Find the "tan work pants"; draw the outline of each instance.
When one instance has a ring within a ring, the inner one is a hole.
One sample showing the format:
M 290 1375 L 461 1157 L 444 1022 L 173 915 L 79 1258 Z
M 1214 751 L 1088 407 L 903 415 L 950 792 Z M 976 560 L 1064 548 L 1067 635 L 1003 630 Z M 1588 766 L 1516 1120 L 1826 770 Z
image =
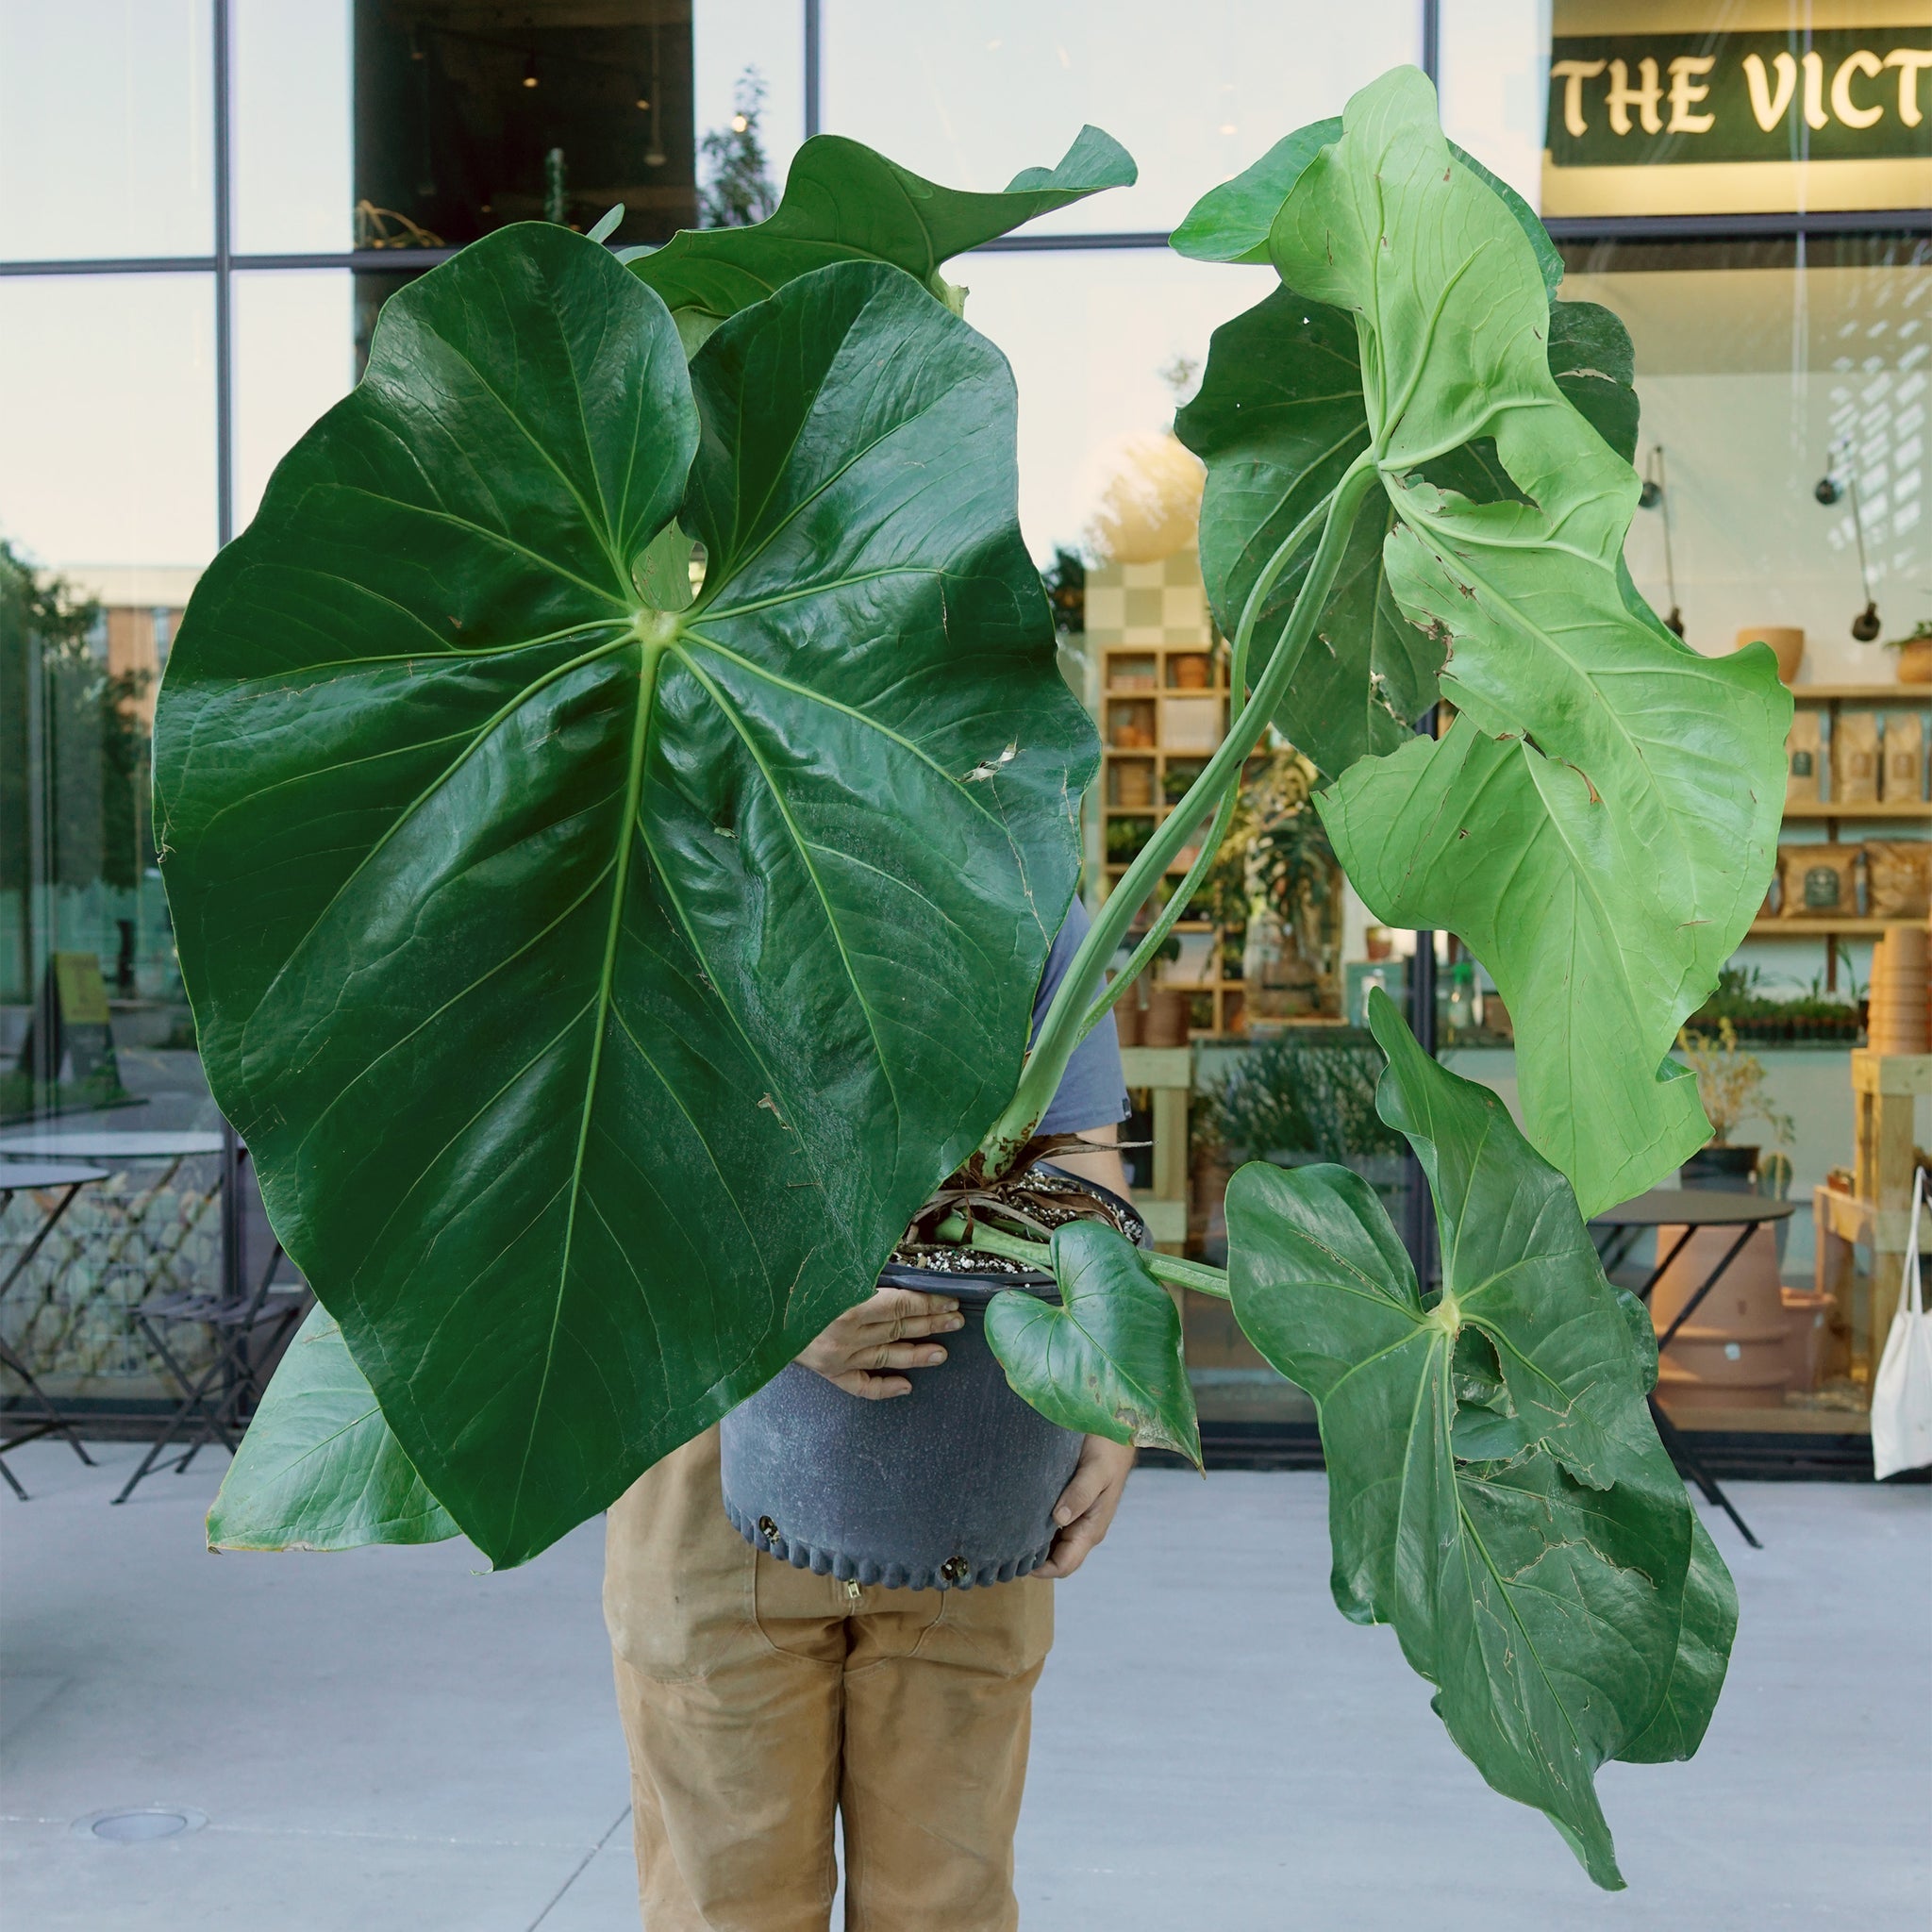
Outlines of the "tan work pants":
M 917 1591 L 850 1584 L 792 1568 L 743 1542 L 720 1503 L 718 1437 L 713 1429 L 651 1469 L 608 1513 L 605 1607 L 631 1766 L 641 1910 L 646 1932 L 826 1932 L 835 1888 L 834 1811 L 843 1816 L 847 1932 L 1005 1932 L 1017 1924 L 1011 1854 L 1027 1756 L 1031 1693 L 1052 1640 L 1052 1583 L 1030 1579 L 968 1591 Z

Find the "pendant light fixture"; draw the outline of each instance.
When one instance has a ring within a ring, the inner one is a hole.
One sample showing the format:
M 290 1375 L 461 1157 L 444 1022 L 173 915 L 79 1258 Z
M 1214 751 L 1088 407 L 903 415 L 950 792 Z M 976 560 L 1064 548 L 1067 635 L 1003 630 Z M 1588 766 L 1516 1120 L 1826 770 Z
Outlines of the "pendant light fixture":
M 527 56 L 521 85 L 527 90 L 536 89 L 540 84 L 536 55 L 533 49 Z
M 1647 455 L 1639 500 L 1641 509 L 1661 510 L 1666 576 L 1671 607 L 1665 625 L 1681 640 L 1685 635 L 1685 624 L 1680 608 L 1674 573 L 1673 542 L 1673 506 L 1667 483 L 1666 459 L 1663 445 L 1653 444 Z
M 1852 621 L 1849 632 L 1857 642 L 1870 643 L 1877 639 L 1883 626 L 1871 586 L 1862 525 L 1862 515 L 1849 440 L 1844 440 L 1828 450 L 1826 471 L 1814 487 L 1814 496 L 1822 506 L 1832 507 L 1848 497 L 1859 571 L 1861 591 L 1865 599 L 1864 608 Z

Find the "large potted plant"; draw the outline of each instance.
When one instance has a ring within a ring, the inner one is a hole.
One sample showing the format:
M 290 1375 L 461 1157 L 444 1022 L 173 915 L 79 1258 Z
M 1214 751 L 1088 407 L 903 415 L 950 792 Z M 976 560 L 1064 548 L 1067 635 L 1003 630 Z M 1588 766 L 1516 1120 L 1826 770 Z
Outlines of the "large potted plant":
M 1229 736 L 1097 914 L 1028 1045 L 1032 993 L 1075 881 L 1074 808 L 1095 757 L 1091 728 L 1057 680 L 1050 614 L 1015 527 L 1011 377 L 939 273 L 947 255 L 1127 170 L 1101 135 L 998 196 L 949 195 L 846 142 L 808 142 L 770 223 L 681 240 L 627 264 L 559 229 L 513 228 L 476 244 L 390 303 L 362 384 L 284 460 L 255 525 L 212 565 L 184 623 L 159 702 L 158 783 L 169 888 L 212 1089 L 253 1149 L 271 1218 L 325 1309 L 279 1372 L 210 1520 L 222 1546 L 338 1546 L 467 1532 L 499 1564 L 524 1561 L 766 1384 L 912 1240 L 1036 1271 L 1058 1294 L 995 1293 L 986 1333 L 1011 1390 L 1065 1428 L 1191 1445 L 1194 1424 L 1166 1280 L 1230 1297 L 1245 1332 L 1321 1405 L 1341 1608 L 1395 1626 L 1451 1731 L 1494 1787 L 1545 1810 L 1600 1884 L 1621 1883 L 1591 1779 L 1602 1759 L 1688 1756 L 1720 1688 L 1736 1604 L 1644 1408 L 1656 1361 L 1643 1311 L 1602 1276 L 1582 1217 L 1658 1179 L 1709 1131 L 1668 1047 L 1760 903 L 1774 855 L 1788 697 L 1765 650 L 1698 659 L 1642 606 L 1620 560 L 1636 489 L 1629 342 L 1604 310 L 1550 301 L 1561 268 L 1533 214 L 1443 142 L 1424 76 L 1399 69 L 1205 199 L 1174 240 L 1197 257 L 1273 261 L 1284 288 L 1222 331 L 1179 431 L 1208 463 L 1202 563 L 1234 656 Z M 1388 1062 L 1378 1104 L 1436 1190 L 1444 1279 L 1417 1281 L 1372 1190 L 1344 1168 L 1243 1168 L 1229 1189 L 1229 1270 L 1140 1252 L 1105 1213 L 1041 1224 L 1015 1195 L 1037 1185 L 1040 1120 L 1076 1043 L 1158 948 L 1215 859 L 1246 756 L 1273 723 L 1314 762 L 1333 849 L 1379 919 L 1459 932 L 1516 1016 L 1524 1134 L 1491 1095 L 1424 1058 L 1386 1000 L 1370 1016 Z M 1130 919 L 1196 839 L 1202 857 L 1123 963 Z M 1457 711 L 1441 738 L 1410 734 L 1438 695 Z

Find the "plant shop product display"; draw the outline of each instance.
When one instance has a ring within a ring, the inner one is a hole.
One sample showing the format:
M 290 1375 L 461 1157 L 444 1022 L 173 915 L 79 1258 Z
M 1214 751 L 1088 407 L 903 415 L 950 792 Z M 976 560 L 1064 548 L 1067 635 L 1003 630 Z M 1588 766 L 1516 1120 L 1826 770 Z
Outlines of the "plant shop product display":
M 1017 528 L 1012 379 L 940 272 L 949 256 L 1133 172 L 1097 130 L 999 196 L 952 193 L 842 140 L 807 142 L 774 217 L 620 261 L 595 241 L 538 225 L 499 230 L 391 299 L 362 382 L 281 463 L 255 523 L 208 570 L 180 630 L 158 703 L 157 788 L 168 889 L 212 1091 L 251 1147 L 274 1227 L 318 1293 L 209 1517 L 218 1547 L 327 1547 L 465 1532 L 500 1565 L 530 1557 L 769 1382 L 890 1264 L 993 1276 L 984 1333 L 1012 1391 L 1062 1429 L 1199 1452 L 1170 1283 L 1230 1297 L 1250 1338 L 1321 1405 L 1341 1608 L 1394 1626 L 1452 1733 L 1495 1789 L 1544 1809 L 1601 1884 L 1621 1883 L 1591 1778 L 1603 1759 L 1684 1757 L 1697 1746 L 1723 1676 L 1734 1603 L 1644 1407 L 1656 1363 L 1644 1312 L 1602 1276 L 1582 1217 L 1660 1178 L 1709 1133 L 1670 1045 L 1762 903 L 1773 862 L 1790 703 L 1768 649 L 1700 659 L 1641 604 L 1620 559 L 1637 486 L 1629 341 L 1605 310 L 1550 301 L 1560 267 L 1533 215 L 1443 141 L 1426 79 L 1401 69 L 1204 200 L 1175 237 L 1184 253 L 1274 262 L 1283 289 L 1221 332 L 1180 433 L 1208 464 L 1201 553 L 1230 650 L 1230 731 L 1095 916 L 1036 1027 L 1033 995 L 1076 884 L 1078 800 L 1097 762 L 1095 732 L 1056 670 L 1053 618 Z M 1216 861 L 1247 756 L 1274 724 L 1313 762 L 1322 825 L 1378 920 L 1457 931 L 1516 1016 L 1526 1138 L 1491 1096 L 1422 1057 L 1386 999 L 1374 1004 L 1381 1120 L 1418 1152 L 1436 1193 L 1443 1281 L 1417 1281 L 1370 1189 L 1341 1168 L 1244 1169 L 1230 1188 L 1228 1272 L 1135 1248 L 1116 1205 L 1056 1188 L 1041 1120 L 1077 1043 L 1160 949 Z M 1440 692 L 1457 712 L 1441 739 L 1409 735 Z

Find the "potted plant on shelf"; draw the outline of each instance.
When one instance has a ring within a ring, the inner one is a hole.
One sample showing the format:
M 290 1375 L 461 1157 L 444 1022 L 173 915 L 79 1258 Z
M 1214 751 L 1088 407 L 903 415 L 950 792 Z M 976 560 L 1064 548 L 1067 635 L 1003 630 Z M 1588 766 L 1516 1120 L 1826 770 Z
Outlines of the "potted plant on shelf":
M 1718 1038 L 1688 1027 L 1679 1033 L 1679 1049 L 1697 1080 L 1700 1104 L 1712 1127 L 1711 1141 L 1683 1162 L 1684 1184 L 1752 1192 L 1759 1173 L 1761 1148 L 1732 1143 L 1731 1135 L 1743 1121 L 1755 1118 L 1770 1127 L 1778 1147 L 1789 1148 L 1795 1141 L 1795 1124 L 1790 1116 L 1775 1108 L 1768 1098 L 1766 1071 L 1757 1056 L 1740 1050 L 1735 1024 L 1727 1015 L 1717 1019 Z
M 1735 1602 L 1643 1407 L 1656 1362 L 1641 1311 L 1603 1279 L 1581 1218 L 1673 1169 L 1708 1131 L 1667 1049 L 1760 903 L 1773 858 L 1789 700 L 1767 651 L 1698 660 L 1641 605 L 1620 561 L 1636 489 L 1628 341 L 1605 311 L 1549 300 L 1560 268 L 1529 210 L 1444 143 L 1424 76 L 1400 69 L 1203 201 L 1175 240 L 1197 257 L 1273 260 L 1284 288 L 1223 331 L 1179 431 L 1208 464 L 1201 550 L 1232 655 L 1229 734 L 1097 912 L 1028 1045 L 1031 998 L 1076 878 L 1075 805 L 1097 756 L 1093 730 L 1056 673 L 1051 615 L 1016 527 L 1012 381 L 939 272 L 947 256 L 1131 170 L 1100 134 L 994 197 L 940 191 L 848 142 L 807 142 L 774 217 L 620 263 L 592 241 L 541 226 L 502 230 L 392 298 L 362 384 L 284 459 L 255 525 L 212 565 L 184 623 L 159 702 L 158 785 L 169 891 L 213 1091 L 251 1145 L 274 1224 L 323 1305 L 274 1382 L 209 1523 L 221 1546 L 290 1547 L 468 1534 L 499 1563 L 520 1562 L 614 1498 L 652 1461 L 755 1394 L 891 1264 L 1007 1266 L 984 1327 L 1009 1388 L 1055 1425 L 1197 1451 L 1171 1283 L 1227 1297 L 1255 1344 L 1321 1403 L 1343 1612 L 1394 1624 L 1454 1735 L 1495 1788 L 1545 1809 L 1600 1883 L 1621 1883 L 1591 1779 L 1598 1762 L 1693 1751 L 1721 1684 Z M 1420 1154 L 1439 1203 L 1444 1281 L 1417 1282 L 1373 1192 L 1346 1169 L 1247 1167 L 1230 1187 L 1228 1271 L 1137 1250 L 1119 1208 L 1056 1184 L 1037 1127 L 1075 1044 L 1158 953 L 1216 858 L 1246 758 L 1272 724 L 1309 757 L 1333 849 L 1379 919 L 1460 932 L 1516 1015 L 1525 1138 L 1491 1096 L 1425 1059 L 1383 999 L 1381 1118 Z M 1189 844 L 1199 856 L 1116 972 L 1121 942 Z M 1441 740 L 1408 736 L 1439 691 L 1458 714 Z

